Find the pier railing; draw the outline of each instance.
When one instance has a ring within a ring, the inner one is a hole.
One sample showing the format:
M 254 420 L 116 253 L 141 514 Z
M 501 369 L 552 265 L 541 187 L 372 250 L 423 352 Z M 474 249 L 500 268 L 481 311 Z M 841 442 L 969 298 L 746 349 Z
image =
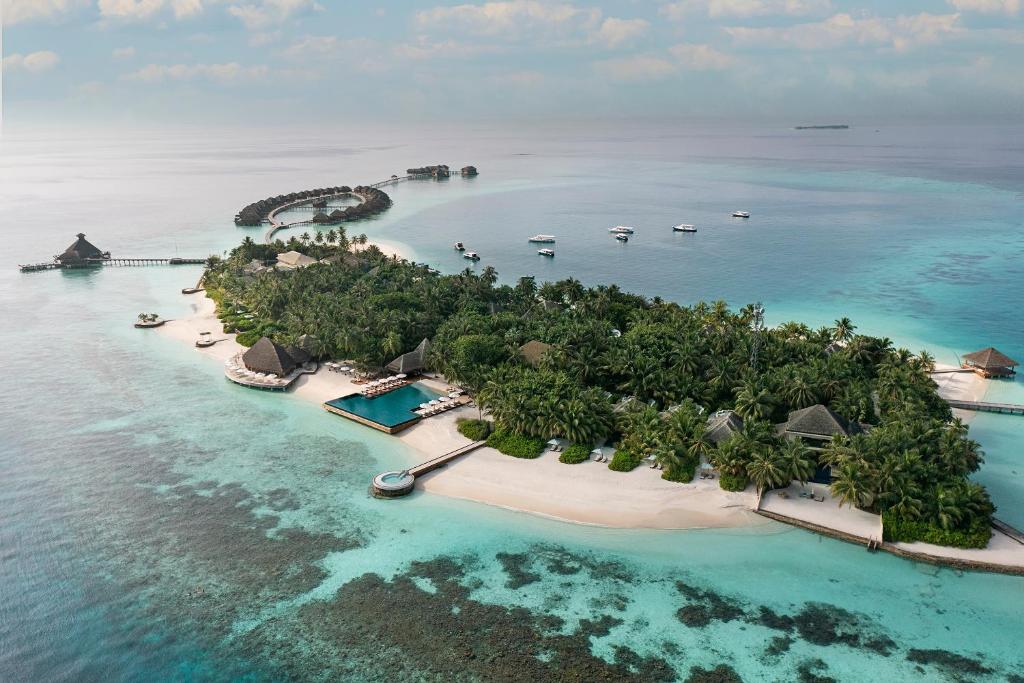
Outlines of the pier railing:
M 1008 414 L 1024 415 L 1024 405 L 1016 404 L 974 401 L 947 399 L 948 404 L 953 408 L 967 410 Z

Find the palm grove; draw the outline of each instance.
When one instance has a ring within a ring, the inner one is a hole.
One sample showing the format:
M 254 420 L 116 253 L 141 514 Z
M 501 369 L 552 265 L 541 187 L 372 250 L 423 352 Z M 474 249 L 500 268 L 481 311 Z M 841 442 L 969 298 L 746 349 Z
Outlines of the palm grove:
M 239 341 L 250 344 L 263 335 L 291 344 L 304 334 L 315 356 L 350 359 L 371 372 L 424 338 L 432 339 L 431 367 L 470 390 L 493 421 L 492 445 L 519 457 L 536 457 L 548 438 L 561 437 L 579 445 L 564 462 L 579 462 L 592 445 L 606 440 L 617 447 L 609 467 L 625 472 L 652 456 L 663 466 L 666 480 L 690 481 L 702 459 L 718 468 L 722 488 L 766 490 L 808 480 L 819 467 L 830 468 L 832 493 L 845 504 L 883 515 L 888 538 L 977 547 L 986 545 L 994 509 L 984 488 L 968 478 L 983 462 L 979 447 L 936 392 L 930 355 L 893 347 L 889 339 L 858 335 L 848 318 L 820 330 L 792 322 L 754 333 L 752 306 L 733 311 L 722 301 L 686 306 L 621 292 L 615 285 L 588 288 L 573 279 L 541 284 L 524 277 L 514 286 L 499 285 L 493 268 L 443 276 L 425 266 L 388 258 L 372 246 L 354 253 L 343 229 L 320 236 L 260 246 L 247 239 L 224 260 L 211 259 L 206 286 L 228 331 L 240 331 Z M 811 450 L 798 440 L 782 439 L 776 427 L 792 411 L 822 403 L 846 420 L 866 426 L 850 437 L 838 436 L 821 450 Z M 247 274 L 245 266 L 254 260 L 270 260 L 287 249 L 297 249 L 324 261 L 296 271 Z M 723 408 L 743 417 L 742 430 L 716 445 L 708 438 L 706 416 Z M 551 345 L 539 362 L 527 363 L 517 349 L 530 340 Z M 750 365 L 755 334 L 760 334 L 757 365 Z

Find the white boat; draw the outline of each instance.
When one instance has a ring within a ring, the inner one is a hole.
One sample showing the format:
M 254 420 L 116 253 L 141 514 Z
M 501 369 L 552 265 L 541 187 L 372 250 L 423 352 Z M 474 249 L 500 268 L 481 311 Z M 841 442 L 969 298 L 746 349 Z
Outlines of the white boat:
M 690 224 L 679 224 L 674 226 L 673 227 L 673 231 L 680 232 L 686 232 L 695 233 L 697 230 L 695 226 Z
M 464 251 L 465 249 L 463 242 L 459 241 L 461 242 L 456 242 L 454 245 L 454 249 L 458 251 Z
M 555 255 L 554 250 L 547 248 L 542 248 L 544 249 L 539 249 L 537 253 L 540 255 L 548 257 L 554 257 Z
M 624 242 L 622 243 L 628 242 L 629 238 L 628 235 L 619 233 L 621 234 L 615 234 L 615 238 L 617 241 Z
M 554 235 L 537 234 L 529 238 L 528 241 L 532 243 L 553 243 L 557 240 Z
M 480 256 L 475 252 L 471 251 L 467 251 L 463 253 L 463 258 L 471 260 L 476 261 L 480 260 Z
M 732 213 L 732 217 L 739 218 L 750 218 L 750 213 L 746 211 L 735 211 Z
M 615 234 L 633 234 L 636 230 L 632 227 L 626 226 L 616 226 L 608 229 L 609 232 Z

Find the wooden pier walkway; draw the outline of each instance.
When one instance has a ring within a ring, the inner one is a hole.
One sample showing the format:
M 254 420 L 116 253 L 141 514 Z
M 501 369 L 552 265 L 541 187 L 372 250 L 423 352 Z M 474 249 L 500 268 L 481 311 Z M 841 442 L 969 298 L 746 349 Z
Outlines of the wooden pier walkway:
M 1007 414 L 1024 415 L 1024 405 L 1016 404 L 1000 403 L 947 399 L 947 401 L 952 408 L 984 412 L 990 412 Z
M 484 441 L 476 441 L 449 452 L 426 461 L 409 469 L 408 473 L 415 477 L 418 477 L 446 465 L 461 456 L 483 447 L 487 443 Z
M 178 257 L 156 258 L 130 258 L 89 259 L 71 264 L 65 264 L 55 261 L 40 263 L 19 265 L 19 269 L 24 272 L 65 268 L 70 269 L 76 269 L 103 266 L 136 266 L 159 265 L 204 265 L 208 259 L 202 258 L 186 258 Z

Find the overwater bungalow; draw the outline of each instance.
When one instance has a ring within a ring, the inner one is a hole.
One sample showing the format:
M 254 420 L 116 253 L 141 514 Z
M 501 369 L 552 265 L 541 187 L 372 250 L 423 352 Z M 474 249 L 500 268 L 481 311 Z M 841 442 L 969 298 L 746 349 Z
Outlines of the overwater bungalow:
M 344 218 L 345 214 L 341 209 L 335 209 L 328 215 L 332 222 L 340 222 Z
M 469 165 L 461 168 L 461 175 L 467 177 L 473 177 L 479 174 L 475 166 Z
M 331 222 L 330 217 L 326 214 L 322 212 L 318 212 L 312 217 L 312 222 L 316 224 L 325 224 Z
M 416 349 L 410 352 L 403 354 L 386 365 L 386 369 L 391 372 L 397 374 L 412 374 L 422 371 L 426 366 L 427 357 L 430 347 L 430 343 L 428 339 L 423 339 Z
M 87 265 L 89 261 L 110 259 L 110 252 L 104 252 L 86 240 L 84 233 L 78 233 L 74 242 L 63 252 L 55 257 L 55 260 L 65 266 L 72 266 Z
M 999 377 L 1012 377 L 1015 373 L 1015 368 L 1019 363 L 991 346 L 982 350 L 964 355 L 963 358 L 962 367 L 972 369 L 976 373 L 986 378 Z

